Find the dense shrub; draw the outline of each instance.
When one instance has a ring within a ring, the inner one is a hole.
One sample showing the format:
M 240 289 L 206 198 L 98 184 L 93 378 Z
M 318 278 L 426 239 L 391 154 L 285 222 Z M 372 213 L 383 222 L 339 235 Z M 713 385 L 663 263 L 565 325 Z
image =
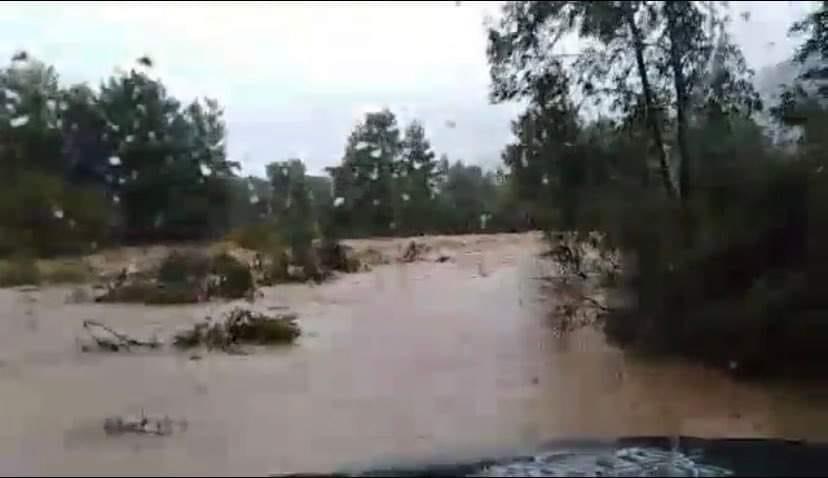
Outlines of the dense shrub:
M 254 288 L 253 277 L 248 266 L 227 253 L 221 253 L 212 258 L 211 273 L 218 277 L 218 283 L 214 292 L 217 295 L 227 298 L 239 298 L 244 297 Z
M 819 162 L 807 158 L 789 162 L 775 162 L 720 174 L 718 184 L 700 183 L 705 188 L 683 207 L 664 202 L 640 209 L 639 217 L 625 221 L 617 238 L 636 259 L 636 271 L 629 277 L 635 308 L 610 312 L 604 325 L 609 336 L 620 343 L 651 353 L 679 353 L 746 373 L 784 372 L 817 372 L 823 352 L 818 344 L 828 342 L 828 321 L 823 312 L 828 304 L 828 290 L 823 277 L 828 265 L 824 244 L 828 242 L 827 178 L 822 175 Z
M 185 252 L 173 251 L 165 257 L 160 266 L 158 273 L 158 280 L 163 283 L 197 283 L 203 280 L 210 271 L 211 265 L 209 257 L 201 253 L 195 252 Z

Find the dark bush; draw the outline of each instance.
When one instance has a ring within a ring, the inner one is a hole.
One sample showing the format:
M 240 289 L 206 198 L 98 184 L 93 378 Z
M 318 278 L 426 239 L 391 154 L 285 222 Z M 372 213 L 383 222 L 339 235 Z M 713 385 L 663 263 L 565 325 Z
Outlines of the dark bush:
M 249 267 L 227 253 L 222 253 L 212 258 L 211 271 L 218 279 L 214 293 L 219 296 L 227 298 L 239 298 L 244 297 L 254 288 L 253 277 Z
M 211 263 L 210 258 L 203 254 L 196 252 L 185 252 L 173 251 L 164 258 L 158 272 L 158 280 L 163 283 L 197 283 L 203 280 L 210 271 Z

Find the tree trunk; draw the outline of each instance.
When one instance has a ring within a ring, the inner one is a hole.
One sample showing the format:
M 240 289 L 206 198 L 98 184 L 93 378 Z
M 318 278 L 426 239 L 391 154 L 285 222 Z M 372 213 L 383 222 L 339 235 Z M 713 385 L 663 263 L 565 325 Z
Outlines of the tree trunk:
M 638 72 L 641 80 L 645 104 L 645 111 L 646 119 L 651 129 L 653 138 L 658 152 L 659 158 L 660 170 L 665 189 L 669 197 L 675 197 L 676 193 L 671 176 L 662 137 L 661 130 L 656 112 L 653 104 L 652 91 L 650 85 L 643 54 L 644 48 L 643 42 L 640 31 L 635 22 L 634 13 L 633 9 L 628 5 L 625 9 L 625 19 L 633 39 Z
M 676 96 L 677 142 L 681 159 L 679 173 L 679 193 L 682 201 L 687 201 L 690 196 L 691 161 L 687 146 L 686 133 L 687 129 L 686 120 L 687 95 L 686 86 L 686 80 L 681 65 L 681 61 L 678 44 L 678 29 L 680 28 L 677 24 L 679 13 L 676 9 L 676 2 L 666 2 L 664 7 L 667 23 L 667 31 L 670 42 L 670 66 L 673 72 L 674 85 Z

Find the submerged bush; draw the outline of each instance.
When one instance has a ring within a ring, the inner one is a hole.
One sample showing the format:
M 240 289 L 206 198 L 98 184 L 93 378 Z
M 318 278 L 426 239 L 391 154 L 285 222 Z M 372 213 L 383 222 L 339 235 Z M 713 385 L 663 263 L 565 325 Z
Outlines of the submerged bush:
M 158 281 L 164 283 L 195 283 L 203 280 L 210 271 L 211 264 L 209 256 L 196 252 L 183 252 L 173 251 L 164 258 L 158 272 Z
M 210 349 L 226 349 L 245 344 L 262 345 L 291 344 L 301 335 L 301 330 L 296 322 L 296 314 L 285 314 L 272 317 L 263 314 L 240 308 L 236 308 L 227 313 L 223 321 L 213 322 L 209 320 L 197 324 L 190 329 L 178 333 L 173 340 L 174 345 L 180 348 L 190 348 L 204 345 Z
M 218 282 L 215 286 L 215 290 L 210 292 L 219 296 L 227 298 L 241 298 L 246 296 L 254 288 L 253 277 L 249 267 L 234 257 L 226 253 L 221 253 L 212 258 L 211 271 L 218 278 Z

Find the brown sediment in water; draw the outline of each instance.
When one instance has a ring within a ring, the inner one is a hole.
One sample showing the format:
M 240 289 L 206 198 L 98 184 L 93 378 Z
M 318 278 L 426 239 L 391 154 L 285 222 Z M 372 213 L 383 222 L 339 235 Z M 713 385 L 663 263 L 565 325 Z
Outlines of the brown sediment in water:
M 540 296 L 538 276 L 549 266 L 540 259 L 537 234 L 417 238 L 452 254 L 454 261 L 380 265 L 367 273 L 349 274 L 322 285 L 283 285 L 265 289 L 255 308 L 286 307 L 298 313 L 303 333 L 295 347 L 262 349 L 246 357 L 206 352 L 200 361 L 169 350 L 109 354 L 80 352 L 75 341 L 85 320 L 96 320 L 129 334 L 163 337 L 208 315 L 216 317 L 240 302 L 164 307 L 111 304 L 65 304 L 68 288 L 48 287 L 36 291 L 0 290 L 0 472 L 7 474 L 258 474 L 288 472 L 325 472 L 341 466 L 393 457 L 413 459 L 535 444 L 554 438 L 681 434 L 707 437 L 746 436 L 828 439 L 828 387 L 813 385 L 740 383 L 719 372 L 680 362 L 650 362 L 632 358 L 605 344 L 601 333 L 587 328 L 558 338 L 547 321 L 553 298 Z M 167 436 L 108 436 L 102 428 L 105 417 L 144 414 L 187 420 L 187 430 Z M 408 239 L 348 241 L 354 248 L 373 247 L 393 257 L 406 247 Z

